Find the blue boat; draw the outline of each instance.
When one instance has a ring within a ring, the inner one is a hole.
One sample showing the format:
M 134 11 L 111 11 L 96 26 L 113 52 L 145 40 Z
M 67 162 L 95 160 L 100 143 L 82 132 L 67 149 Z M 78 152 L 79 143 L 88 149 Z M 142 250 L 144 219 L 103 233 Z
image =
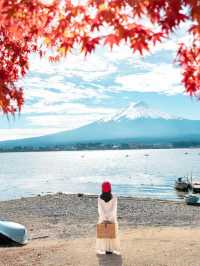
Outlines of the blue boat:
M 22 245 L 27 244 L 28 240 L 28 236 L 26 227 L 20 224 L 14 222 L 6 221 L 0 221 L 0 236 L 1 242 L 3 242 L 5 240 L 17 243 Z
M 194 205 L 198 204 L 199 198 L 200 197 L 195 196 L 197 195 L 190 194 L 186 196 L 185 199 L 186 204 L 190 205 Z

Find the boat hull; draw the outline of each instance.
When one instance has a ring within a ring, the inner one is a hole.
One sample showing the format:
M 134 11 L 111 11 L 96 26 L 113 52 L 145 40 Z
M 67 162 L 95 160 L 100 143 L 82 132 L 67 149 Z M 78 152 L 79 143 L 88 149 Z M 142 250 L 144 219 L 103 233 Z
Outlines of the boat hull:
M 185 197 L 185 200 L 186 204 L 191 205 L 199 204 L 198 203 L 199 199 L 200 198 L 194 195 L 189 195 Z
M 177 182 L 176 180 L 175 185 L 175 189 L 179 191 L 184 191 L 185 192 L 189 191 L 190 188 L 191 190 L 191 185 L 189 183 L 185 182 Z
M 8 221 L 0 221 L 0 234 L 13 241 L 19 244 L 26 244 L 28 241 L 28 236 L 26 227 L 20 224 Z
M 193 193 L 200 193 L 200 187 L 193 187 L 192 189 Z

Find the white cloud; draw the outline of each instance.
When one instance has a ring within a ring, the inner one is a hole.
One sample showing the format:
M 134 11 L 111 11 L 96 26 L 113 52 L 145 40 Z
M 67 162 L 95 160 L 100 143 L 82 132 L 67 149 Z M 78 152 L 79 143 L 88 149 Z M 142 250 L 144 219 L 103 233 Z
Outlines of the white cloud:
M 70 54 L 59 62 L 57 63 L 50 63 L 47 58 L 41 59 L 35 56 L 31 57 L 30 67 L 30 71 L 34 73 L 57 76 L 64 77 L 79 77 L 86 81 L 92 81 L 110 74 L 117 70 L 115 66 L 110 62 L 104 58 L 97 52 L 94 54 L 89 55 L 86 57 L 80 53 L 74 54 Z
M 66 94 L 62 94 L 62 96 L 57 96 L 57 94 L 52 93 L 48 93 L 43 95 L 45 96 L 40 101 L 30 105 L 26 104 L 23 110 L 23 114 L 42 114 L 47 113 L 51 114 L 52 113 L 61 114 L 65 113 L 69 114 L 73 114 L 82 113 L 82 114 L 94 112 L 102 113 L 102 114 L 106 113 L 105 110 L 109 110 L 109 112 L 113 112 L 111 108 L 100 108 L 102 107 L 95 108 L 89 107 L 86 105 L 81 103 L 77 103 L 69 102 L 65 98 L 66 95 L 67 97 L 67 92 Z M 89 96 L 85 96 L 85 98 L 89 98 Z
M 13 128 L 5 129 L 1 129 L 0 141 L 16 139 L 26 138 L 40 136 L 44 135 L 58 132 L 60 130 L 57 128 L 53 128 L 47 127 L 49 128 L 24 128 L 19 128 L 11 129 Z
M 108 98 L 109 96 L 106 95 L 102 87 L 96 88 L 90 87 L 80 88 L 71 82 L 61 82 L 61 77 L 52 76 L 50 79 L 46 78 L 42 79 L 43 78 L 35 78 L 27 77 L 24 82 L 24 86 L 28 88 L 24 90 L 25 96 L 25 105 L 22 112 L 26 114 L 31 113 L 44 113 L 49 112 L 60 113 L 68 111 L 70 109 L 75 108 L 79 105 L 73 105 L 72 101 L 78 101 L 90 99 L 94 99 L 100 101 Z M 28 99 L 31 102 L 27 102 Z
M 102 117 L 101 115 L 94 114 L 90 115 L 86 115 L 82 114 L 80 115 L 48 115 L 32 116 L 28 118 L 29 121 L 32 126 L 48 127 L 50 125 L 54 127 L 55 127 L 61 131 L 62 130 L 69 130 L 80 127 L 84 125 L 88 124 Z
M 109 96 L 104 95 L 102 92 L 97 89 L 89 88 L 84 88 L 82 89 L 74 86 L 73 84 L 71 85 L 66 84 L 66 85 L 59 86 L 55 87 L 55 90 L 41 88 L 33 87 L 29 87 L 29 89 L 25 90 L 25 99 L 34 100 L 34 97 L 38 98 L 48 104 L 49 103 L 50 104 L 55 103 L 59 101 L 63 101 L 68 102 L 73 100 L 84 99 L 86 98 L 89 99 L 93 98 L 98 99 L 104 99 L 108 97 Z
M 112 108 L 93 108 L 85 106 L 81 104 L 68 104 L 68 111 L 64 114 L 51 114 L 54 110 L 48 110 L 49 114 L 27 116 L 26 119 L 28 128 L 12 128 L 12 123 L 10 124 L 10 128 L 5 129 L 1 129 L 0 140 L 4 140 L 24 138 L 44 135 L 52 133 L 60 132 L 61 131 L 75 129 L 105 117 L 113 115 L 117 110 Z M 15 124 L 16 126 L 17 120 Z
M 30 74 L 20 81 L 19 85 L 25 88 L 25 105 L 22 113 L 44 113 L 49 112 L 62 113 L 69 109 L 68 106 L 72 101 L 92 99 L 100 101 L 109 97 L 102 86 L 95 83 L 97 79 L 104 77 L 116 71 L 116 67 L 102 59 L 100 56 L 94 55 L 86 59 L 82 56 L 69 55 L 67 59 L 63 59 L 60 63 L 54 64 L 50 63 L 45 59 L 40 60 L 36 57 L 32 57 L 31 64 Z M 78 77 L 86 83 L 81 81 L 76 84 L 76 78 Z M 67 77 L 74 77 L 71 79 L 67 80 Z M 27 102 L 28 99 L 31 102 Z
M 152 70 L 145 73 L 144 73 L 122 76 L 117 77 L 116 82 L 121 85 L 117 88 L 117 89 L 121 91 L 130 91 L 147 92 L 151 92 L 164 93 L 170 95 L 176 94 L 179 93 L 183 93 L 184 89 L 182 85 L 178 82 L 181 80 L 180 69 L 174 67 L 174 66 L 167 64 L 160 64 L 155 65 L 152 65 Z
M 70 104 L 68 105 L 67 105 L 65 110 L 66 111 L 61 114 L 58 113 L 54 114 L 50 114 L 54 112 L 49 110 L 48 115 L 47 114 L 36 116 L 28 116 L 27 120 L 31 121 L 31 123 L 35 125 L 46 126 L 51 125 L 65 128 L 67 127 L 71 129 L 72 128 L 78 127 L 83 124 L 89 123 L 89 122 L 97 120 L 103 117 L 104 116 L 110 115 L 116 112 L 117 110 L 118 109 L 110 108 L 93 107 L 88 107 L 82 104 Z

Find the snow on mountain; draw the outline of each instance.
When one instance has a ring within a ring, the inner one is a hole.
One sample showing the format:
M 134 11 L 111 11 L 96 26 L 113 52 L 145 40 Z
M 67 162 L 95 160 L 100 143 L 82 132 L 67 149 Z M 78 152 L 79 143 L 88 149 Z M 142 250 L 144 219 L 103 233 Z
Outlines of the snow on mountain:
M 144 118 L 161 119 L 167 119 L 165 120 L 174 119 L 181 119 L 163 112 L 151 108 L 144 102 L 142 101 L 137 103 L 132 103 L 126 108 L 117 113 L 113 116 L 108 117 L 101 119 L 102 122 L 115 121 L 120 121 L 124 119 L 129 119 L 131 120 Z

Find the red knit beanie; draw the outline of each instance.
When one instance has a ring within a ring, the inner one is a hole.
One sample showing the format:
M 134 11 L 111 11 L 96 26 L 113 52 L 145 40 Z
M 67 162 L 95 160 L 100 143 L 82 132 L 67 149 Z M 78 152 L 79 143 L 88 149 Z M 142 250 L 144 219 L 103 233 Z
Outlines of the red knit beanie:
M 110 182 L 106 181 L 107 182 L 103 182 L 102 185 L 102 191 L 103 193 L 107 192 L 111 192 L 111 186 Z

